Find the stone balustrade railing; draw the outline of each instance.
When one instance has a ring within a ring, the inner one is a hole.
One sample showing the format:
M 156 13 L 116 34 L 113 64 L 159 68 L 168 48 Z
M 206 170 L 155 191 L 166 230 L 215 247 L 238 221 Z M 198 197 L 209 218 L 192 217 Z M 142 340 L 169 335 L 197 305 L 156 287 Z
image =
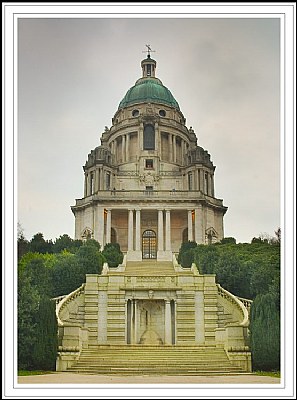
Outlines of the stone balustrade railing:
M 250 314 L 250 312 L 251 306 L 253 302 L 254 301 L 245 298 L 239 297 L 237 295 L 237 297 L 244 305 L 248 311 L 249 316 Z
M 224 289 L 218 284 L 217 283 L 218 293 L 218 294 L 232 304 L 237 307 L 237 308 L 240 312 L 242 316 L 242 321 L 238 324 L 243 327 L 247 327 L 249 324 L 249 316 L 247 307 L 244 304 L 239 298 L 235 296 L 231 293 Z
M 62 296 L 58 296 L 50 299 L 53 301 L 55 301 L 56 305 L 58 305 L 58 303 L 64 299 L 67 295 L 60 295 Z
M 81 286 L 69 294 L 65 296 L 61 296 L 59 297 L 64 297 L 57 303 L 56 304 L 56 314 L 59 327 L 60 326 L 64 325 L 60 318 L 60 313 L 67 305 L 70 302 L 77 297 L 83 293 L 84 293 L 85 284 L 84 282 Z
M 207 200 L 211 204 L 219 206 L 222 206 L 223 202 L 221 199 L 216 199 L 210 196 L 208 196 L 197 190 L 190 191 L 178 190 L 113 190 L 103 190 L 105 191 L 100 191 L 91 196 L 81 199 L 76 199 L 76 206 L 84 205 L 87 201 L 92 202 L 92 201 L 113 200 L 117 200 L 121 201 L 124 199 L 133 199 L 137 200 L 150 199 L 157 200 L 155 199 L 163 200 L 167 200 L 171 198 L 175 201 L 184 200 L 194 201 L 197 200 Z

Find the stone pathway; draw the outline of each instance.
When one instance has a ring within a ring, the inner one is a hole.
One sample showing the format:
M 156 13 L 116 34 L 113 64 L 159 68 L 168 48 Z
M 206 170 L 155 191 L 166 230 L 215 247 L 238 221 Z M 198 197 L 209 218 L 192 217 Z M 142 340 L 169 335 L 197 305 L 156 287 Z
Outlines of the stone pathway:
M 159 384 L 167 384 L 171 385 L 178 384 L 211 384 L 215 385 L 228 384 L 239 384 L 243 385 L 248 384 L 280 384 L 280 378 L 278 378 L 267 376 L 259 376 L 252 374 L 228 375 L 202 376 L 124 376 L 92 375 L 76 374 L 65 372 L 59 372 L 45 375 L 19 376 L 18 379 L 18 384 L 131 384 L 148 384 L 152 385 Z

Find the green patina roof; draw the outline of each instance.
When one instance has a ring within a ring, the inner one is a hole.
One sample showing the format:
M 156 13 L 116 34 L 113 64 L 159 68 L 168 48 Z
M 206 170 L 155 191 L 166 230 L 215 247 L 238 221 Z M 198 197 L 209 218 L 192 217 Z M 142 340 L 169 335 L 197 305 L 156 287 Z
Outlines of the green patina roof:
M 119 105 L 119 109 L 135 104 L 143 102 L 156 102 L 165 104 L 173 107 L 179 110 L 179 106 L 177 102 L 169 90 L 162 83 L 159 79 L 155 78 L 154 79 L 148 78 L 142 78 L 137 81 L 135 85 L 129 89 L 125 96 Z

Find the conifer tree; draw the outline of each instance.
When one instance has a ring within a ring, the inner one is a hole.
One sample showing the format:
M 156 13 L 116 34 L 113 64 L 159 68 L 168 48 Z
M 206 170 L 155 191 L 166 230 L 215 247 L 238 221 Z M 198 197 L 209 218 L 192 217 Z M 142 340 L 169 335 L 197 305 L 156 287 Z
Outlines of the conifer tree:
M 269 293 L 257 295 L 252 305 L 251 312 L 251 322 L 250 326 L 251 338 L 252 362 L 254 370 L 280 370 L 280 322 L 279 305 L 276 297 L 272 292 L 267 292 Z
M 33 352 L 34 368 L 42 370 L 55 370 L 55 366 L 57 354 L 57 331 L 58 333 L 57 321 L 55 311 L 55 302 L 46 297 L 42 297 L 40 301 L 39 308 L 37 315 L 36 326 L 36 343 Z

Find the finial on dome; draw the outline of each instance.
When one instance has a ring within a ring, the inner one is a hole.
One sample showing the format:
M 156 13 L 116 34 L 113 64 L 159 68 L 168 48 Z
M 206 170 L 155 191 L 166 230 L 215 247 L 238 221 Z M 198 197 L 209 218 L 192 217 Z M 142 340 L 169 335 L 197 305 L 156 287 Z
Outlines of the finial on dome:
M 151 52 L 155 52 L 156 51 L 152 50 L 150 45 L 148 44 L 145 45 L 147 48 L 148 49 L 142 52 L 145 53 L 147 52 L 147 58 L 150 58 L 150 54 Z

